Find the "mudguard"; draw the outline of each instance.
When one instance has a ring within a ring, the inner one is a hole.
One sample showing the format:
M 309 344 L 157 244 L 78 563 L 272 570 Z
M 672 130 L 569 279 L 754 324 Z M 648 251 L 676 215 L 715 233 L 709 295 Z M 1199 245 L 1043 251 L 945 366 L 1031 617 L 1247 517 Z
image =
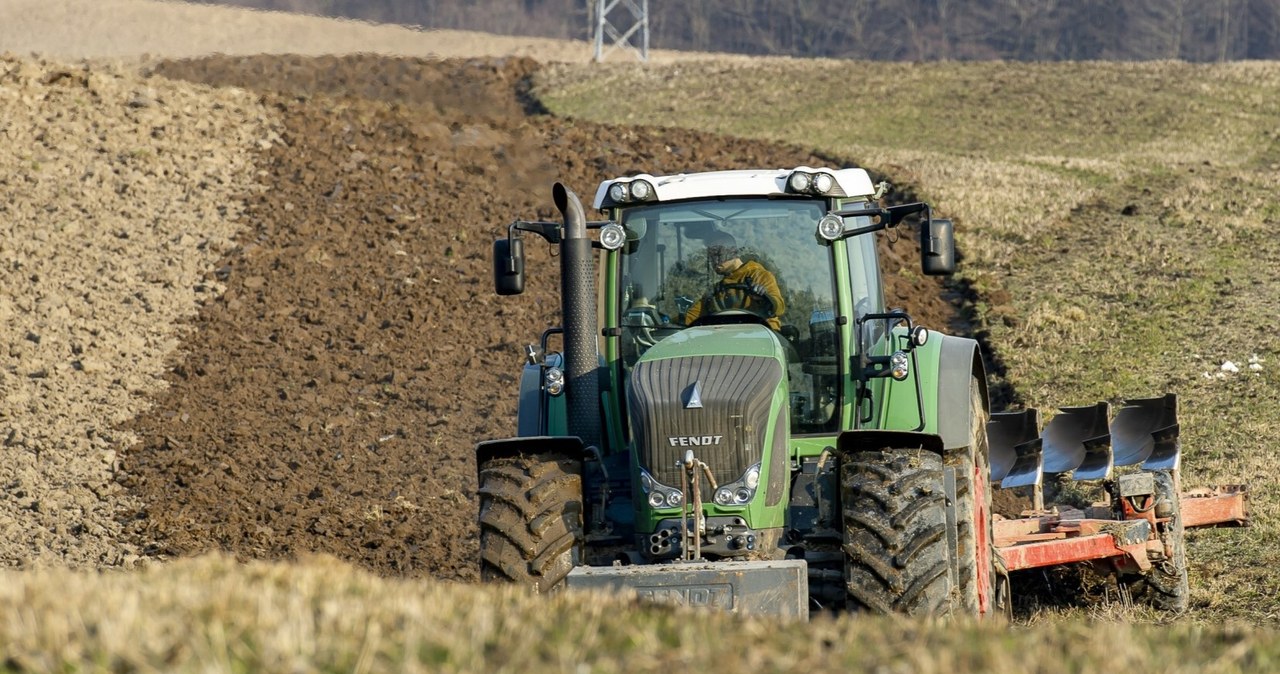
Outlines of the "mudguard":
M 981 396 L 986 410 L 990 409 L 985 370 L 978 344 L 975 340 L 945 335 L 941 335 L 941 341 L 937 377 L 937 428 L 946 450 L 962 448 L 969 444 L 971 424 L 969 398 L 970 380 L 976 377 L 981 390 Z
M 518 401 L 517 424 L 517 435 L 522 436 L 536 436 L 543 432 L 543 399 L 541 366 L 526 364 L 522 371 Z
M 476 447 L 476 459 L 477 469 L 490 459 L 523 456 L 539 456 L 551 453 L 556 453 L 578 460 L 584 460 L 586 452 L 583 441 L 575 436 L 530 436 L 480 442 Z
M 847 456 L 852 453 L 862 451 L 871 451 L 888 448 L 900 449 L 913 448 L 920 448 L 941 455 L 944 451 L 944 444 L 940 436 L 934 434 L 906 431 L 863 429 L 842 432 L 837 438 L 837 449 L 840 454 Z

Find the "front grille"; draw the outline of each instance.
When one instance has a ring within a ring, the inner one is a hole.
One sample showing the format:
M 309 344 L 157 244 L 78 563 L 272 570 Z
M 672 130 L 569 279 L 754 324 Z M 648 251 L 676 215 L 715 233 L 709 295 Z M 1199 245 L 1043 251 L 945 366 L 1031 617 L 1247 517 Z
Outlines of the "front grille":
M 771 400 L 782 378 L 781 364 L 773 358 L 750 356 L 694 356 L 637 363 L 632 374 L 628 390 L 632 423 L 640 463 L 661 483 L 677 487 L 681 484 L 678 466 L 689 449 L 710 467 L 717 482 L 723 484 L 737 480 L 747 468 L 761 460 Z M 699 409 L 686 409 L 686 399 L 690 389 L 697 382 L 703 406 Z

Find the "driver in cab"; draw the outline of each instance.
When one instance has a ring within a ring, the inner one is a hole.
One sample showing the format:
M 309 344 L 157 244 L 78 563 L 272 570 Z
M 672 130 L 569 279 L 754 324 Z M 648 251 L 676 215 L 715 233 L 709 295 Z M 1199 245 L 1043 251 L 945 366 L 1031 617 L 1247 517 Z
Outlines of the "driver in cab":
M 700 317 L 730 310 L 745 310 L 764 318 L 767 325 L 776 332 L 781 328 L 780 317 L 785 309 L 784 301 L 774 274 L 754 260 L 745 262 L 740 258 L 736 241 L 729 233 L 717 232 L 706 239 L 708 262 L 722 278 L 702 299 L 693 304 L 684 316 L 685 325 L 690 325 Z

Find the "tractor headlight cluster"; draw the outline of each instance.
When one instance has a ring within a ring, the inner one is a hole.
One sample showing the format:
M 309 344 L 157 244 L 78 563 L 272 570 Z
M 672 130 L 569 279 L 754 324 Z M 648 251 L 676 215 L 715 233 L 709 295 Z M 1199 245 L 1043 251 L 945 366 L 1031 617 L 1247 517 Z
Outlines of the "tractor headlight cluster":
M 553 396 L 559 396 L 564 390 L 565 380 L 563 371 L 557 367 L 548 367 L 544 373 L 544 385 L 546 392 Z
M 746 506 L 754 497 L 759 485 L 761 465 L 755 464 L 749 468 L 740 479 L 732 483 L 720 486 L 716 491 L 714 497 L 715 503 L 721 506 Z
M 636 179 L 629 181 L 616 181 L 608 188 L 608 196 L 615 203 L 622 203 L 648 201 L 653 200 L 656 196 L 653 184 L 646 179 Z
M 680 507 L 684 502 L 684 497 L 681 491 L 658 482 L 644 469 L 640 469 L 641 487 L 649 506 L 656 509 L 661 508 L 671 508 Z
M 795 193 L 805 193 L 826 196 L 844 196 L 842 191 L 838 189 L 838 185 L 833 175 L 822 171 L 813 172 L 798 170 L 790 174 L 787 181 L 789 191 Z
M 900 381 L 905 380 L 908 376 L 910 371 L 908 354 L 902 351 L 896 351 L 890 357 L 890 374 L 894 380 Z

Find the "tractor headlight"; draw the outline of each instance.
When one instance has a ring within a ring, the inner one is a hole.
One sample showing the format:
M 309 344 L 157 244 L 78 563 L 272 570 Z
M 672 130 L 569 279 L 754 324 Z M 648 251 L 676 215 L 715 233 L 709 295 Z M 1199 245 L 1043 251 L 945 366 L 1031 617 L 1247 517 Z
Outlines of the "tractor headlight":
M 787 177 L 786 188 L 790 193 L 811 194 L 821 196 L 846 196 L 834 174 L 826 171 L 811 171 L 798 169 L 791 172 Z
M 820 239 L 828 242 L 832 242 L 840 238 L 844 231 L 844 219 L 833 214 L 827 214 L 820 219 L 818 226 L 817 233 Z
M 547 392 L 553 396 L 558 396 L 563 392 L 565 383 L 563 371 L 557 367 L 550 367 L 546 369 L 544 376 L 544 385 Z
M 716 491 L 713 498 L 717 505 L 729 507 L 745 506 L 753 499 L 758 488 L 761 468 L 760 463 L 748 468 L 740 479 L 732 483 L 720 486 Z
M 645 500 L 651 508 L 673 508 L 680 507 L 684 502 L 684 495 L 680 490 L 664 485 L 653 478 L 643 467 L 640 471 L 640 483 L 642 491 L 645 495 Z
M 788 180 L 788 185 L 793 192 L 807 192 L 811 183 L 811 176 L 807 173 L 797 171 L 792 173 Z
M 626 239 L 626 233 L 622 226 L 616 223 L 610 223 L 601 228 L 599 236 L 600 243 L 606 250 L 615 250 L 621 247 Z
M 893 379 L 900 381 L 905 380 L 909 374 L 909 359 L 907 354 L 902 351 L 895 351 L 890 358 L 890 373 Z
M 631 180 L 620 180 L 611 184 L 607 193 L 610 200 L 616 204 L 639 201 L 650 201 L 656 199 L 656 194 L 654 186 L 648 179 L 633 179 Z
M 816 173 L 812 179 L 812 186 L 815 191 L 821 194 L 825 194 L 831 191 L 834 184 L 834 179 L 829 173 Z
M 653 187 L 647 180 L 636 180 L 630 183 L 630 193 L 633 200 L 642 201 L 649 199 L 653 194 Z
M 626 183 L 616 182 L 609 187 L 608 193 L 611 200 L 615 202 L 622 202 L 627 200 L 628 192 Z

